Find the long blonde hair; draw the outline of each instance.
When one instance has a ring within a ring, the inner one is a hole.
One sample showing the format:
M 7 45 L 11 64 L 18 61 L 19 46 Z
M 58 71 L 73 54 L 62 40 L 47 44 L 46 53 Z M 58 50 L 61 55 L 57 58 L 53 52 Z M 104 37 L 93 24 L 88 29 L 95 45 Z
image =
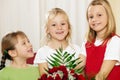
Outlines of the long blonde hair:
M 114 35 L 116 32 L 116 25 L 113 13 L 110 5 L 108 1 L 106 0 L 94 0 L 89 4 L 88 8 L 90 7 L 90 6 L 101 5 L 104 7 L 106 12 L 108 16 L 108 21 L 106 26 L 107 28 L 107 30 L 104 36 L 103 35 L 103 40 L 108 39 L 106 38 L 111 38 L 113 33 Z M 89 26 L 87 34 L 87 39 L 90 43 L 93 39 L 95 39 L 97 34 L 96 33 L 95 31 L 90 28 L 90 26 Z M 88 19 L 88 9 L 87 10 L 87 15 L 86 13 L 87 17 L 87 21 Z
M 69 44 L 71 41 L 71 33 L 72 33 L 71 29 L 71 25 L 68 17 L 66 12 L 63 10 L 59 8 L 54 8 L 50 11 L 49 11 L 46 17 L 46 22 L 44 27 L 45 33 L 45 37 L 42 38 L 41 42 L 41 46 L 46 45 L 48 45 L 46 44 L 50 41 L 48 40 L 51 40 L 50 36 L 47 32 L 48 26 L 49 21 L 58 15 L 64 15 L 67 22 L 68 23 L 69 31 L 66 37 L 66 40 Z

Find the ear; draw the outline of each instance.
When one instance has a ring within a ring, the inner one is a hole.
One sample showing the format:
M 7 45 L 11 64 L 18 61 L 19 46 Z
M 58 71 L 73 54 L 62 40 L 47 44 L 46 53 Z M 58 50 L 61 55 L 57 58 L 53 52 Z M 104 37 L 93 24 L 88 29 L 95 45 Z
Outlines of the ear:
M 16 50 L 9 50 L 8 53 L 11 57 L 13 57 L 17 56 Z

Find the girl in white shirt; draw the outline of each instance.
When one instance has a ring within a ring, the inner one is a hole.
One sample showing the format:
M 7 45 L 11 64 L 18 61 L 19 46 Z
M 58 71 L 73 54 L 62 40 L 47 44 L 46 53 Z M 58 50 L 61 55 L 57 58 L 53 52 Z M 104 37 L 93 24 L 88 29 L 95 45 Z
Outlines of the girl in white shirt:
M 63 48 L 63 52 L 67 51 L 68 52 L 72 54 L 72 53 L 76 53 L 75 56 L 76 57 L 78 57 L 80 52 L 80 50 L 79 46 L 76 45 L 71 43 L 71 25 L 68 17 L 65 11 L 59 8 L 53 8 L 50 12 L 49 10 L 49 14 L 48 12 L 45 28 L 45 31 L 46 35 L 44 39 L 43 40 L 44 44 L 43 42 L 43 47 L 40 48 L 37 53 L 35 58 L 34 63 L 37 63 L 39 66 L 39 71 L 41 75 L 45 73 L 47 73 L 45 69 L 48 69 L 48 64 L 46 60 L 48 56 L 49 58 L 51 54 L 55 53 L 55 50 L 61 48 L 61 47 Z

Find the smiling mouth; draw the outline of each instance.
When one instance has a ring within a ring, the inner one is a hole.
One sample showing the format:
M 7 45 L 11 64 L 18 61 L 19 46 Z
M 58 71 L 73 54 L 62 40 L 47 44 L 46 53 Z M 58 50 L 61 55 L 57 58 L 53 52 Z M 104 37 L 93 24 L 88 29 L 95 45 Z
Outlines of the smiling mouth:
M 65 32 L 63 31 L 59 31 L 61 32 L 56 32 L 56 34 L 63 34 Z
M 29 52 L 33 52 L 33 50 L 31 49 L 29 50 L 27 51 Z
M 101 24 L 99 23 L 95 23 L 97 24 L 93 24 L 91 25 L 95 27 Z

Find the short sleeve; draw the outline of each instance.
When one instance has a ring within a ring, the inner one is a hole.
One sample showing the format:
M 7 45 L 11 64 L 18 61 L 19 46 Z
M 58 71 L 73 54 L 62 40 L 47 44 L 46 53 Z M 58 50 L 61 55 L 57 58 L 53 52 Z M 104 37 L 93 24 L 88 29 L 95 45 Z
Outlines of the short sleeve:
M 49 50 L 48 49 L 46 46 L 44 46 L 40 48 L 37 52 L 34 60 L 34 64 L 42 63 L 46 62 L 46 59 L 48 55 Z
M 41 50 L 38 50 L 35 57 L 34 62 L 36 64 L 46 62 L 45 57 L 45 56 L 42 52 Z
M 104 60 L 117 60 L 118 61 L 117 65 L 118 63 L 120 66 L 120 38 L 118 36 L 114 36 L 110 41 L 111 42 L 108 42 L 106 49 L 105 56 Z
M 49 56 L 50 58 L 50 54 L 51 56 L 54 52 L 55 54 L 55 50 L 50 48 L 51 47 L 45 46 L 41 47 L 37 52 L 34 60 L 34 64 L 42 63 L 47 62 Z

